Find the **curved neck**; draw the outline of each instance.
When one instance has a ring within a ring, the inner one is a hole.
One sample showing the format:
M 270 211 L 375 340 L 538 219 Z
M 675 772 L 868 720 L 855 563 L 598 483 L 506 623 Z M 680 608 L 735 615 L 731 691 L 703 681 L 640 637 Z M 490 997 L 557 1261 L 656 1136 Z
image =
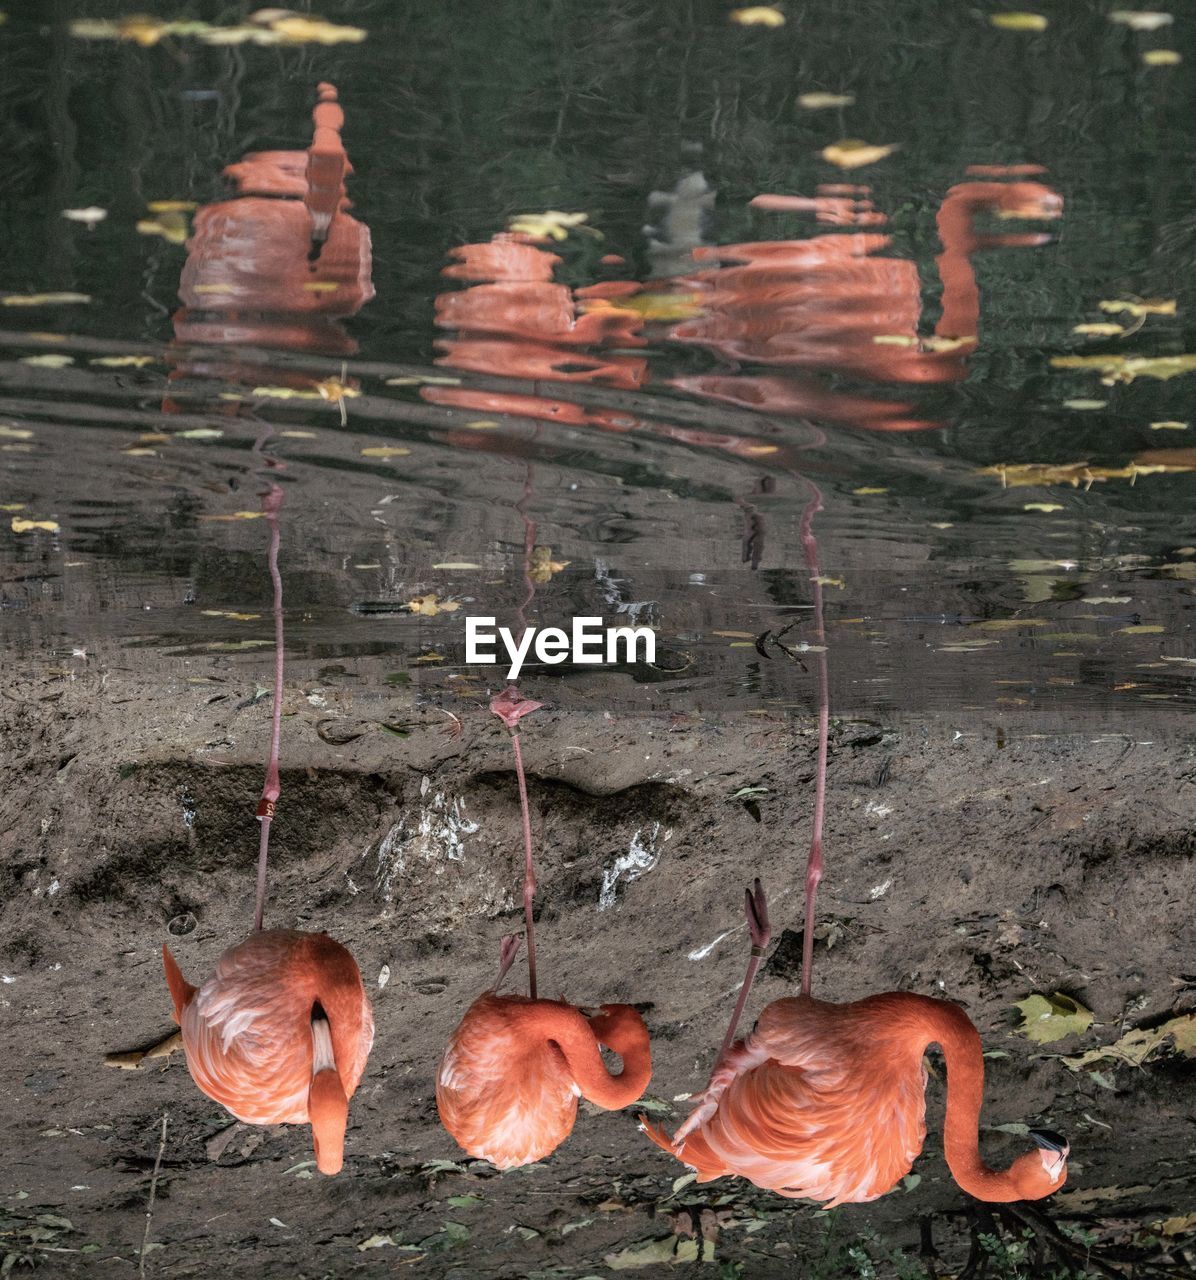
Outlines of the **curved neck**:
M 323 1067 L 334 1066 L 342 1081 L 347 1078 L 360 1054 L 360 1043 L 364 1018 L 363 991 L 359 971 L 350 954 L 330 938 L 311 938 L 312 958 L 311 972 L 314 998 L 322 1009 L 334 1063 L 322 1062 Z M 317 1025 L 313 1021 L 313 1034 Z
M 604 1013 L 589 1020 L 571 1005 L 549 1001 L 537 1001 L 517 1007 L 517 1018 L 527 1031 L 553 1044 L 559 1049 L 582 1096 L 608 1110 L 619 1109 L 637 1100 L 647 1085 L 651 1070 L 647 1032 L 635 1011 L 628 1006 L 604 1006 Z M 621 1073 L 610 1074 L 599 1052 L 599 1040 L 624 1058 Z
M 952 188 L 943 200 L 935 220 L 943 249 L 936 259 L 942 284 L 941 315 L 935 329 L 936 336 L 951 338 L 976 338 L 979 322 L 980 299 L 970 256 L 977 246 L 973 223 L 976 210 L 992 200 L 987 188 L 996 184 L 966 183 Z
M 953 1177 L 963 1190 L 979 1199 L 990 1202 L 1008 1202 L 1022 1198 L 1022 1192 L 1015 1186 L 1011 1170 L 995 1171 L 985 1164 L 979 1153 L 979 1119 L 983 1100 L 984 1066 L 980 1037 L 964 1011 L 953 1003 L 912 995 L 904 998 L 918 1003 L 918 1051 L 931 1043 L 938 1043 L 943 1050 L 947 1069 L 947 1095 L 944 1134 L 944 1154 Z

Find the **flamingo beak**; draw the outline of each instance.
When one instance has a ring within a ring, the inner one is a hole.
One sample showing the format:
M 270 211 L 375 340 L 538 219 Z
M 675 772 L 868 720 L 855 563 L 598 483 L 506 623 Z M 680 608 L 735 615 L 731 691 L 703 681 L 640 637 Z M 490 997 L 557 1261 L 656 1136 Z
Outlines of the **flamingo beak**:
M 1039 1148 L 1043 1167 L 1052 1179 L 1058 1179 L 1063 1175 L 1070 1148 L 1065 1138 L 1055 1132 L 1047 1130 L 1031 1130 L 1029 1136 Z

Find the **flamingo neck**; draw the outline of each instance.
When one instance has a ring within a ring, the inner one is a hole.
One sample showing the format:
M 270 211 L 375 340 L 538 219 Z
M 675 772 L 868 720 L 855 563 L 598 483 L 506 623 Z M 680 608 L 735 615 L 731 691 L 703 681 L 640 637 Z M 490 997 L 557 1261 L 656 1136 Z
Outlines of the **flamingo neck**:
M 947 1071 L 947 1096 L 944 1135 L 944 1154 L 951 1172 L 961 1189 L 979 1199 L 990 1202 L 1007 1202 L 1023 1198 L 1015 1184 L 1012 1170 L 996 1171 L 984 1163 L 979 1152 L 979 1119 L 983 1100 L 984 1068 L 981 1039 L 961 1007 L 949 1002 L 920 997 L 906 997 L 919 1003 L 918 1052 L 930 1043 L 938 1043 L 943 1050 Z
M 978 246 L 974 225 L 975 213 L 995 200 L 986 188 L 996 185 L 971 183 L 953 187 L 942 201 L 936 220 L 939 237 L 943 247 L 936 260 L 942 284 L 941 315 L 935 330 L 937 336 L 949 338 L 975 338 L 978 330 L 980 306 L 979 292 L 970 256 Z
M 535 1001 L 515 1006 L 516 1015 L 528 1039 L 548 1041 L 560 1051 L 582 1096 L 604 1109 L 615 1110 L 635 1102 L 647 1086 L 651 1073 L 648 1033 L 637 1013 L 630 1006 L 606 1005 L 602 1014 L 589 1019 L 573 1006 L 556 1001 Z M 616 1074 L 609 1072 L 598 1049 L 600 1041 L 623 1058 L 622 1070 Z

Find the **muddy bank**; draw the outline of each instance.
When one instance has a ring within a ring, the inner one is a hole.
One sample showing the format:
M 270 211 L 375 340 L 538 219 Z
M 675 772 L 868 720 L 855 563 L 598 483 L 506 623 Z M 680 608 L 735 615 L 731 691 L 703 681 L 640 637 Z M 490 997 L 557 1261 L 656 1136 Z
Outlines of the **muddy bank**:
M 676 1186 L 685 1169 L 638 1135 L 633 1113 L 603 1114 L 583 1102 L 573 1137 L 546 1163 L 503 1176 L 463 1157 L 437 1123 L 432 1087 L 439 1052 L 465 1007 L 492 978 L 500 936 L 520 927 L 518 800 L 505 734 L 478 699 L 425 708 L 366 664 L 337 672 L 294 670 L 287 685 L 283 775 L 267 923 L 330 931 L 354 951 L 375 1004 L 378 1037 L 352 1111 L 343 1175 L 312 1178 L 306 1129 L 239 1130 L 190 1083 L 180 1053 L 127 1072 L 103 1067 L 105 1053 L 153 1043 L 172 1030 L 159 950 L 168 939 L 188 977 L 201 978 L 251 923 L 256 803 L 270 715 L 253 670 L 144 680 L 91 667 L 14 681 L 3 699 L 3 783 L 0 789 L 0 998 L 8 1048 L 4 1066 L 4 1252 L 58 1274 L 134 1273 L 162 1116 L 168 1117 L 147 1274 L 374 1275 L 405 1264 L 424 1276 L 608 1275 L 622 1252 L 658 1240 L 663 1262 L 697 1255 L 701 1233 L 726 1276 L 845 1275 L 923 1268 L 927 1240 L 956 1273 L 978 1233 L 1018 1226 L 976 1217 L 941 1160 L 942 1073 L 929 1081 L 927 1146 L 910 1185 L 875 1203 L 823 1214 L 732 1181 Z M 1162 1047 L 1138 1069 L 1113 1060 L 1076 1072 L 1056 1056 L 1092 1048 L 1196 1006 L 1191 960 L 1196 759 L 1190 743 L 1118 736 L 968 738 L 928 725 L 840 722 L 833 727 L 817 994 L 840 1001 L 891 988 L 948 996 L 965 1005 L 989 1049 L 983 1152 L 1000 1166 L 1024 1149 L 1019 1123 L 1061 1130 L 1073 1144 L 1069 1188 L 1043 1207 L 1056 1224 L 1020 1225 L 1050 1246 L 1049 1232 L 1088 1232 L 1102 1266 L 1134 1253 L 1190 1267 L 1183 1234 L 1149 1245 L 1152 1224 L 1192 1211 L 1192 1062 Z M 525 748 L 539 846 L 539 941 L 543 990 L 585 1004 L 614 999 L 638 1004 L 654 1038 L 650 1105 L 670 1129 L 686 1109 L 673 1099 L 703 1086 L 744 964 L 741 887 L 757 873 L 771 889 L 776 934 L 751 1010 L 795 988 L 803 859 L 813 787 L 814 722 L 802 716 L 612 716 L 596 696 L 591 714 L 542 712 L 526 725 Z M 1017 1034 L 1013 1002 L 1033 992 L 1068 992 L 1097 1015 L 1088 1033 L 1044 1048 Z

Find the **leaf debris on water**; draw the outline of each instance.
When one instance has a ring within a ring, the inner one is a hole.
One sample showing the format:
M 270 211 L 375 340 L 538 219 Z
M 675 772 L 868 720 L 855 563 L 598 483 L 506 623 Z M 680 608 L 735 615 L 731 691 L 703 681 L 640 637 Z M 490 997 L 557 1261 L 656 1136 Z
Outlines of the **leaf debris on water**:
M 763 26 L 771 28 L 779 27 L 785 25 L 785 16 L 776 6 L 750 6 L 733 10 L 728 14 L 730 21 L 739 25 L 752 26 Z
M 31 294 L 8 294 L 0 295 L 0 305 L 9 306 L 29 306 L 72 305 L 87 304 L 91 302 L 91 296 L 83 293 L 61 291 Z
M 1000 12 L 990 14 L 989 19 L 991 25 L 997 29 L 1020 32 L 1044 32 L 1049 26 L 1048 20 L 1044 15 L 1028 12 Z
M 895 152 L 901 144 L 874 145 L 859 139 L 845 139 L 824 147 L 820 153 L 825 160 L 843 169 L 852 169 L 876 163 Z

